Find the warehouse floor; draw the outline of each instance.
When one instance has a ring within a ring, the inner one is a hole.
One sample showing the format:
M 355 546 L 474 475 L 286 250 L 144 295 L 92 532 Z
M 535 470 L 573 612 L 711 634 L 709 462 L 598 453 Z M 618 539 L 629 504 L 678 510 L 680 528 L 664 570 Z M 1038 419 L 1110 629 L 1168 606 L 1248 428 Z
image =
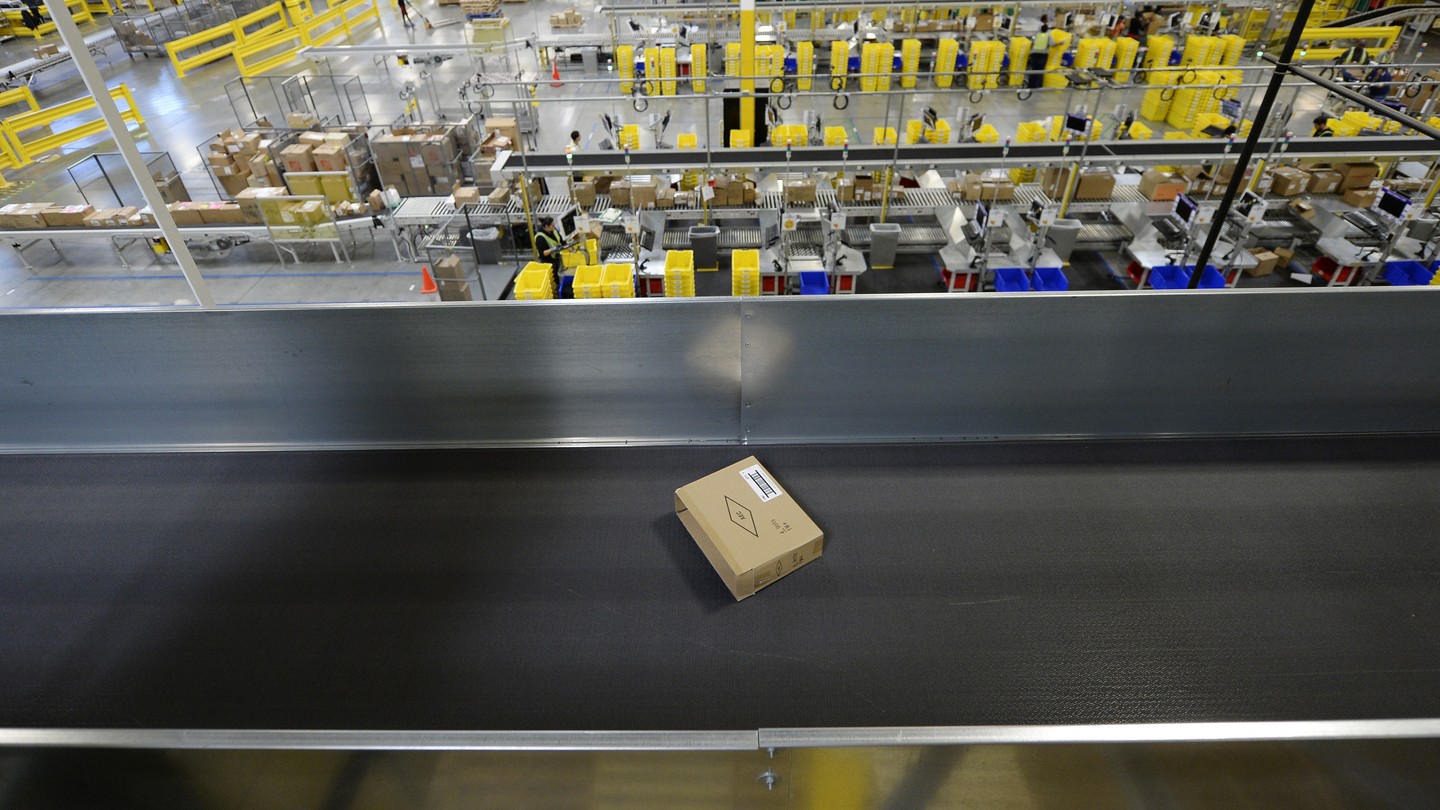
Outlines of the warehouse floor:
M 353 252 L 353 264 L 335 263 L 323 247 L 312 252 L 314 261 L 281 267 L 269 245 L 242 246 L 224 255 L 196 255 L 218 301 L 224 305 L 435 300 L 421 293 L 418 268 L 398 261 L 387 237 L 372 242 L 362 236 Z M 177 79 L 168 58 L 128 57 L 117 42 L 98 60 L 108 81 L 129 84 L 148 123 L 135 131 L 142 151 L 169 151 L 194 199 L 220 199 L 198 149 L 218 131 L 254 120 L 249 110 L 237 113 L 230 99 L 244 95 L 232 62 L 224 60 Z M 155 257 L 141 244 L 126 252 L 131 268 L 122 267 L 106 243 L 64 243 L 60 254 L 43 242 L 25 249 L 28 270 L 11 249 L 0 252 L 0 308 L 165 305 L 191 302 L 191 294 L 172 258 Z M 846 111 L 834 111 L 830 94 L 797 98 L 784 120 L 799 124 L 807 108 L 815 110 L 826 125 L 844 125 L 860 143 L 882 122 L 916 118 L 921 105 L 933 106 L 943 118 L 953 119 L 961 105 L 983 113 L 1003 133 L 1012 133 L 1020 122 L 1066 111 L 1068 103 L 1111 112 L 1118 102 L 1138 109 L 1143 89 L 1129 88 L 1100 92 L 1040 91 L 1024 102 L 1008 91 L 994 91 L 975 104 L 959 92 L 853 96 Z M 710 129 L 720 118 L 718 103 L 678 96 L 669 105 L 653 99 L 646 114 L 606 101 L 580 99 L 617 91 L 614 84 L 567 85 L 556 89 L 542 82 L 540 149 L 559 151 L 572 129 L 580 131 L 586 148 L 597 148 L 606 135 L 599 121 L 602 111 L 643 127 L 669 110 L 673 117 L 664 142 L 673 143 L 677 133 L 694 132 L 702 144 L 721 138 Z M 434 79 L 425 79 L 417 66 L 378 66 L 370 56 L 337 58 L 318 66 L 318 72 L 358 77 L 373 123 L 388 124 L 405 109 L 399 93 L 406 82 L 417 82 L 423 116 L 436 118 L 436 109 L 453 118 L 463 114 L 453 89 L 471 72 L 497 73 L 536 68 L 535 52 L 521 47 L 512 65 L 487 56 L 477 65 L 456 59 L 430 69 Z M 86 202 L 66 169 L 90 154 L 115 151 L 112 140 L 99 136 L 27 167 L 5 173 L 14 186 L 0 191 L 0 202 Z M 435 28 L 402 29 L 397 12 L 382 1 L 383 24 L 356 35 L 352 44 L 405 43 L 456 43 L 462 39 L 458 7 L 414 2 Z M 903 259 L 900 272 L 883 278 L 873 273 L 861 282 L 862 292 L 933 292 L 934 261 L 925 256 Z M 62 66 L 40 74 L 33 88 L 42 105 L 58 104 L 87 94 L 73 66 Z M 515 32 L 549 32 L 548 14 L 571 5 L 557 0 L 504 5 Z M 252 83 L 248 97 L 256 115 L 280 118 L 284 113 L 267 83 Z M 1291 127 L 1308 135 L 1308 122 L 1324 98 L 1313 90 L 1300 88 Z M 0 65 L 25 59 L 36 42 L 27 38 L 0 44 Z M 1079 289 L 1112 287 L 1103 271 L 1072 273 L 1072 286 Z M 591 12 L 582 32 L 603 33 L 607 28 Z M 321 113 L 329 112 L 335 99 L 316 96 Z M 578 64 L 561 74 L 574 80 L 584 76 Z M 493 104 L 493 114 L 508 115 L 513 105 Z M 653 148 L 653 134 L 644 128 L 642 144 Z M 1278 278 L 1253 280 L 1268 284 L 1283 283 Z M 1152 123 L 1157 135 L 1170 127 Z

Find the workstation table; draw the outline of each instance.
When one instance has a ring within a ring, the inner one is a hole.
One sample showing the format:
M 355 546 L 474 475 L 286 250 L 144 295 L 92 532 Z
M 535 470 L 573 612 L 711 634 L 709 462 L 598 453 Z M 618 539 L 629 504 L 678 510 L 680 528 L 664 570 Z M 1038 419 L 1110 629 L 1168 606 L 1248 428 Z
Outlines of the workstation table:
M 1440 437 L 1383 437 L 854 445 L 694 446 L 404 451 L 0 455 L 0 683 L 0 728 L 661 731 L 782 729 L 1327 720 L 1440 717 L 1440 597 L 1439 501 Z M 823 558 L 737 604 L 673 513 L 673 489 L 755 452 L 827 533 Z

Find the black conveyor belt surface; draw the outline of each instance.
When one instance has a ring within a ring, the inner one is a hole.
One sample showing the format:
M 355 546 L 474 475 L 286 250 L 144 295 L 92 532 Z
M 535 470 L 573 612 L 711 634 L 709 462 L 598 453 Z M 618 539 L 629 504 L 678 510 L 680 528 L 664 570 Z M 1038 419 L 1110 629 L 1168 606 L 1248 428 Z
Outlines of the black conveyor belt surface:
M 745 602 L 734 603 L 673 514 L 673 488 L 749 454 L 730 447 L 0 457 L 0 726 L 202 728 L 632 730 L 1440 717 L 1440 496 L 1440 439 L 1402 438 L 761 447 L 753 449 L 828 532 L 826 556 Z

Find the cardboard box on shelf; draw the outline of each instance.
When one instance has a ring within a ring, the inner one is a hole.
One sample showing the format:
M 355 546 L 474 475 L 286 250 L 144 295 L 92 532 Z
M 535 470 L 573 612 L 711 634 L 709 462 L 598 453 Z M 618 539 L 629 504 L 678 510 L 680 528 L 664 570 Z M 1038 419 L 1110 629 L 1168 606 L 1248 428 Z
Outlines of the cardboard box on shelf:
M 227 167 L 235 165 L 235 160 L 231 153 L 223 151 L 219 152 L 211 150 L 206 157 L 211 167 Z
M 217 179 L 224 193 L 233 198 L 247 188 L 251 187 L 251 181 L 254 177 L 249 174 L 235 174 L 237 175 L 219 176 Z
M 655 207 L 658 189 L 655 181 L 637 182 L 632 181 L 630 191 L 630 206 L 637 209 Z
M 282 149 L 280 155 L 284 167 L 287 172 L 311 172 L 316 171 L 316 167 L 311 146 L 302 144 L 295 144 Z
M 1308 188 L 1310 180 L 1309 174 L 1293 167 L 1283 166 L 1276 168 L 1273 172 L 1273 179 L 1271 189 L 1271 193 L 1277 196 L 1294 196 L 1303 192 Z
M 237 224 L 244 223 L 245 217 L 237 203 L 215 203 L 201 204 L 199 212 L 205 224 Z
M 1140 192 L 1152 201 L 1170 201 L 1188 189 L 1188 181 L 1184 174 L 1167 172 L 1152 168 L 1147 170 L 1142 174 L 1139 186 Z
M 744 599 L 823 555 L 823 532 L 767 470 L 752 456 L 675 490 L 675 513 L 737 601 Z
M 72 228 L 85 227 L 85 219 L 95 211 L 92 205 L 51 205 L 42 210 L 41 217 L 46 227 L 57 227 Z
M 835 193 L 837 200 L 843 203 L 853 203 L 855 200 L 855 183 L 853 179 L 846 178 L 835 181 Z
M 610 196 L 610 202 L 613 207 L 629 207 L 631 202 L 630 187 L 630 182 L 625 179 L 618 179 L 611 182 L 608 192 Z
M 963 178 L 962 198 L 969 201 L 1004 202 L 1013 200 L 1016 185 L 1008 176 L 994 175 L 976 172 L 967 172 Z M 872 190 L 872 199 L 878 200 L 878 190 Z M 1065 176 L 1063 170 L 1054 169 L 1060 178 Z M 861 180 L 857 179 L 857 189 L 860 188 Z
M 323 144 L 312 148 L 311 155 L 318 171 L 347 171 L 349 167 L 346 154 L 343 148 L 327 144 Z
M 1244 269 L 1245 274 L 1252 277 L 1269 275 L 1275 271 L 1279 260 L 1279 256 L 1268 250 L 1260 248 L 1253 248 L 1249 251 L 1257 260 L 1258 264 L 1254 267 Z
M 490 116 L 485 119 L 485 127 L 491 133 L 497 133 L 507 139 L 510 144 L 504 148 L 516 150 L 522 150 L 520 135 L 516 120 L 513 116 Z
M 676 193 L 670 186 L 663 186 L 658 189 L 656 197 L 656 207 L 660 209 L 669 209 L 675 207 L 676 199 Z
M 1316 219 L 1317 213 L 1313 204 L 1306 200 L 1302 199 L 1294 199 L 1289 205 L 1290 209 L 1306 221 Z
M 1342 177 L 1340 172 L 1327 168 L 1325 169 L 1316 169 L 1310 173 L 1310 181 L 1307 189 L 1308 193 L 1321 194 L 1336 193 L 1340 188 Z
M 192 203 L 172 203 L 167 206 L 173 220 L 177 226 L 188 226 L 205 224 L 200 210 Z
M 262 149 L 262 138 L 259 134 L 251 133 L 243 135 L 227 146 L 227 151 L 231 151 L 244 156 L 254 155 Z
M 1341 182 L 1340 187 L 1342 191 L 1368 188 L 1372 181 L 1379 175 L 1379 166 L 1372 162 L 1355 162 L 1340 164 L 1334 168 L 1341 174 Z
M 511 194 L 511 187 L 507 185 L 498 187 L 487 196 L 487 202 L 492 205 L 500 205 L 508 202 Z
M 298 139 L 298 143 L 313 147 L 326 145 L 325 133 L 312 131 L 302 132 Z
M 1368 188 L 1349 189 L 1342 192 L 1342 200 L 1347 204 L 1357 208 L 1368 208 L 1373 204 L 1378 194 L 1376 190 Z
M 817 201 L 817 185 L 815 179 L 805 179 L 801 180 L 784 180 L 784 198 L 787 203 L 813 203 Z
M 462 280 L 467 277 L 458 255 L 450 254 L 435 262 L 433 266 L 433 274 L 435 279 Z
M 572 185 L 572 196 L 576 204 L 583 208 L 588 208 L 594 205 L 597 198 L 597 193 L 593 182 L 577 182 Z
M 83 225 L 90 228 L 101 228 L 108 227 L 118 209 L 110 209 L 97 209 L 85 217 Z

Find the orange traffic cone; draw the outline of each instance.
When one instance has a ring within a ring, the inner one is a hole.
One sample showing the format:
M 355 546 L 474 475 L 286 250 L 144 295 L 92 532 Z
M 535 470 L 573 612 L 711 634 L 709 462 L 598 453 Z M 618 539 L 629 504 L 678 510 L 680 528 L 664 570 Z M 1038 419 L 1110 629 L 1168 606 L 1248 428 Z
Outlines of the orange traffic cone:
M 427 266 L 422 266 L 422 271 L 423 281 L 421 290 L 422 294 L 433 294 L 438 293 L 438 287 Z
M 552 80 L 551 85 L 553 87 L 559 87 L 563 86 L 563 82 L 560 81 L 560 76 L 558 66 L 558 61 L 552 61 L 552 72 L 551 76 Z

